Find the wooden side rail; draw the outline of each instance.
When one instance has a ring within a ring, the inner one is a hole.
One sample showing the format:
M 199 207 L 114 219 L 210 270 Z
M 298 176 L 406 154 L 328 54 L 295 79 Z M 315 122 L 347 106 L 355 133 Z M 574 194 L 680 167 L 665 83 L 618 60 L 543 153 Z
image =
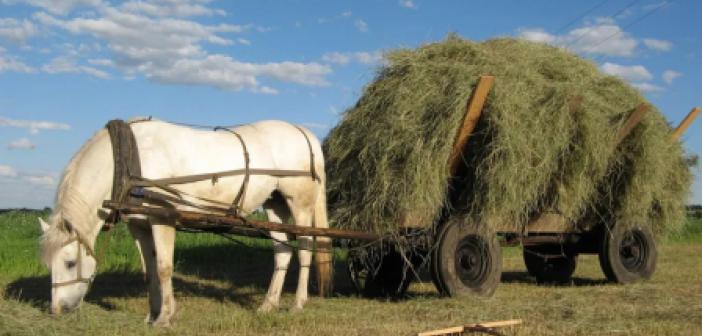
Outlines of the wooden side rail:
M 698 116 L 702 110 L 698 107 L 694 107 L 688 114 L 678 126 L 674 131 L 671 136 L 671 141 L 677 140 L 686 130 L 689 126 Z
M 453 175 L 456 173 L 462 162 L 462 155 L 465 146 L 481 115 L 486 99 L 492 88 L 494 83 L 494 76 L 485 75 L 481 76 L 476 86 L 473 91 L 466 108 L 466 112 L 461 126 L 456 136 L 452 153 L 449 159 L 449 172 Z

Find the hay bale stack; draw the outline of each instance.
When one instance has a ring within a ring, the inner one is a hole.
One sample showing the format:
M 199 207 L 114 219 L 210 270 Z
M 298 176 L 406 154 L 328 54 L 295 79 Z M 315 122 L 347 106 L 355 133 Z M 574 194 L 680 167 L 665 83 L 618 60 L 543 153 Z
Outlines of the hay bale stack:
M 544 211 L 557 211 L 576 224 L 586 218 L 597 218 L 629 224 L 648 223 L 658 230 L 678 227 L 684 219 L 684 204 L 692 180 L 680 142 L 669 142 L 671 129 L 659 111 L 652 106 L 643 120 L 619 146 L 613 146 L 616 133 L 631 111 L 646 100 L 632 87 L 619 79 L 601 73 L 594 64 L 559 48 L 515 39 L 496 39 L 478 43 L 450 36 L 444 41 L 413 49 L 401 49 L 386 53 L 387 63 L 379 71 L 375 80 L 368 84 L 356 105 L 346 111 L 341 122 L 331 131 L 324 143 L 331 214 L 336 227 L 390 234 L 405 226 L 430 227 L 447 204 L 449 185 L 458 191 L 451 211 L 488 226 L 508 225 L 518 231 L 534 216 Z M 480 120 L 464 152 L 467 168 L 459 178 L 449 179 L 448 160 L 471 93 L 480 75 L 493 74 L 496 79 Z

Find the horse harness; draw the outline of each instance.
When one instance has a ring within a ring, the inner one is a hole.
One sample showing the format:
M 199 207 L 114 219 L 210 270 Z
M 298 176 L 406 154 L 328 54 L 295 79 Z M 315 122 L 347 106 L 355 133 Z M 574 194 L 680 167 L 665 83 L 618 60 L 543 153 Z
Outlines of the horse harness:
M 97 260 L 96 256 L 90 246 L 83 241 L 77 233 L 73 233 L 76 235 L 68 240 L 61 245 L 62 248 L 69 245 L 73 243 L 77 243 L 77 258 L 75 262 L 76 274 L 76 279 L 62 282 L 52 282 L 51 286 L 54 288 L 70 285 L 78 283 L 84 283 L 90 285 L 94 279 L 94 275 L 88 278 L 83 277 L 82 270 L 82 249 L 85 249 L 86 253 L 91 256 Z

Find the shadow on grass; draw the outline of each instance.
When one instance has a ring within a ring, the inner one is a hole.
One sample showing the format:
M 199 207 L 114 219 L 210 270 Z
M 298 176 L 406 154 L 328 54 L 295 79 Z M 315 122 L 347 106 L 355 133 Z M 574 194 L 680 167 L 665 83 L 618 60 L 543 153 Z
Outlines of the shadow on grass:
M 176 248 L 174 261 L 176 273 L 173 278 L 174 289 L 177 296 L 203 297 L 222 302 L 233 302 L 246 309 L 254 309 L 260 302 L 255 296 L 265 294 L 273 271 L 273 253 L 270 247 L 249 246 L 225 242 L 220 244 L 181 246 Z M 85 300 L 108 310 L 115 309 L 115 305 L 109 302 L 113 298 L 124 298 L 147 297 L 147 286 L 142 273 L 130 270 L 107 270 L 98 273 Z M 39 309 L 48 311 L 51 289 L 49 276 L 31 276 L 20 278 L 8 284 L 3 292 L 6 299 L 14 299 L 30 304 Z M 345 296 L 356 295 L 353 287 L 348 279 L 344 262 L 336 261 L 335 266 L 334 282 L 336 295 Z M 285 292 L 295 292 L 299 270 L 296 258 L 294 257 L 289 268 L 284 287 Z M 313 271 L 310 277 L 310 293 L 317 293 L 316 279 Z M 252 290 L 241 291 L 242 286 Z M 217 282 L 211 285 L 207 280 Z
M 112 310 L 116 308 L 108 299 L 115 298 L 126 298 L 147 297 L 147 288 L 143 274 L 137 272 L 123 271 L 109 271 L 99 273 L 85 299 L 86 301 L 97 305 L 107 310 Z M 234 288 L 227 286 L 215 286 L 185 279 L 176 275 L 173 279 L 174 291 L 180 296 L 192 296 L 203 297 L 223 302 L 233 302 L 247 309 L 253 308 L 257 304 L 251 294 L 236 293 Z M 38 309 L 48 311 L 51 292 L 49 276 L 37 276 L 35 277 L 23 277 L 7 285 L 3 295 L 7 299 L 14 299 L 31 305 Z
M 528 274 L 528 272 L 521 272 L 510 271 L 506 272 L 503 272 L 501 278 L 501 283 L 517 283 L 530 284 L 543 285 L 538 283 L 534 277 Z M 601 285 L 608 284 L 608 281 L 604 279 L 593 279 L 573 277 L 570 283 L 558 284 L 552 283 L 546 284 L 542 284 L 544 285 L 560 287 L 569 287 L 573 286 L 577 287 L 584 286 L 596 286 Z

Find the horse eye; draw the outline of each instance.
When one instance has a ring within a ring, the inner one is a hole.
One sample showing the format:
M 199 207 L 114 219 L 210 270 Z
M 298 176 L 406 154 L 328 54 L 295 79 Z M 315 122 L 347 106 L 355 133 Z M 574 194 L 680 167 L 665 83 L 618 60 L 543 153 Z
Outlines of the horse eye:
M 75 267 L 76 263 L 75 261 L 66 261 L 66 267 L 70 269 L 71 268 Z

